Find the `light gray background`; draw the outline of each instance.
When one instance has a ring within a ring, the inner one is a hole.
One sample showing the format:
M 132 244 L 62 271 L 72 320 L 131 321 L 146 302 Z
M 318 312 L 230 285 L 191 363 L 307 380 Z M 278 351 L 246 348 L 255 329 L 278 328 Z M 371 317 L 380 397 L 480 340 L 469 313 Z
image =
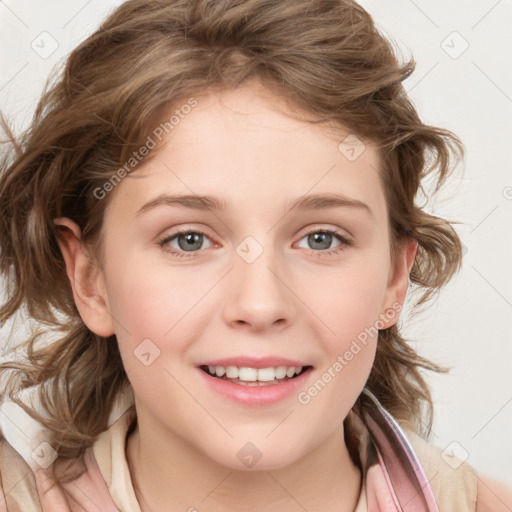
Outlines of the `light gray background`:
M 404 319 L 411 342 L 424 355 L 454 368 L 450 375 L 430 376 L 436 407 L 432 441 L 469 462 L 480 471 L 512 484 L 512 379 L 510 369 L 512 358 L 512 274 L 509 269 L 512 259 L 512 178 L 510 148 L 512 144 L 512 47 L 509 35 L 512 21 L 512 2 L 508 0 L 451 1 L 431 0 L 364 0 L 360 3 L 373 15 L 380 29 L 393 39 L 406 57 L 412 53 L 417 63 L 416 71 L 405 85 L 425 122 L 451 129 L 461 137 L 467 148 L 464 176 L 455 177 L 442 195 L 429 203 L 430 212 L 461 222 L 456 228 L 465 244 L 465 259 L 462 271 L 442 293 L 438 302 L 425 313 L 411 320 Z M 95 28 L 104 15 L 121 1 L 89 0 L 44 0 L 0 1 L 0 108 L 14 119 L 17 130 L 26 126 L 50 69 Z M 11 337 L 11 324 L 0 331 L 3 342 Z

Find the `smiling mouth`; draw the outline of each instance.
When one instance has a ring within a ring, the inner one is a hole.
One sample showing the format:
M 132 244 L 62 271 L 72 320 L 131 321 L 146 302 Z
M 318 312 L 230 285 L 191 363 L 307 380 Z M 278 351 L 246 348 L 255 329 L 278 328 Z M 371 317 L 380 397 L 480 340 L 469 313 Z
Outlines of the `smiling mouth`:
M 234 366 L 223 367 L 219 366 L 211 366 L 202 365 L 199 368 L 210 376 L 222 380 L 236 384 L 246 386 L 263 386 L 276 385 L 296 378 L 312 368 L 312 366 L 296 367 L 286 367 L 284 366 L 272 368 L 264 368 L 260 369 L 244 367 L 239 368 Z

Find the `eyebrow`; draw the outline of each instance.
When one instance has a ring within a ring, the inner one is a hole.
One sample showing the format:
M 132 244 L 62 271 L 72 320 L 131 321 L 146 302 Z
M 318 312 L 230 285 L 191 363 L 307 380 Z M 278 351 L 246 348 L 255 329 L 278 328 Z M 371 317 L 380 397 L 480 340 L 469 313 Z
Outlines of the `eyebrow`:
M 211 195 L 176 195 L 162 194 L 146 203 L 136 212 L 136 216 L 140 215 L 159 206 L 175 206 L 207 211 L 215 211 L 222 212 L 227 210 L 227 204 L 225 200 Z M 315 210 L 326 209 L 336 207 L 355 207 L 365 211 L 371 215 L 372 212 L 369 206 L 360 200 L 350 198 L 340 194 L 330 194 L 319 194 L 305 195 L 294 201 L 286 206 L 286 211 L 307 210 Z

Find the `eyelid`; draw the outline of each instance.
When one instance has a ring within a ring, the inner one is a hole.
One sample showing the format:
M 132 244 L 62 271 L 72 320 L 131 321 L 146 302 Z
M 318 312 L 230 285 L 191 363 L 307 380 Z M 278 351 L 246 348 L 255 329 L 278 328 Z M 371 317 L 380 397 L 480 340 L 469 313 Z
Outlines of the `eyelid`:
M 298 242 L 299 242 L 304 238 L 314 233 L 326 233 L 330 234 L 339 241 L 339 245 L 331 249 L 315 250 L 314 249 L 302 248 L 303 249 L 309 251 L 309 255 L 315 258 L 321 258 L 338 257 L 346 250 L 354 246 L 353 237 L 351 236 L 347 236 L 337 229 L 321 227 L 309 227 L 307 232 L 300 234 Z
M 354 237 L 347 230 L 337 227 L 327 226 L 320 224 L 314 224 L 302 229 L 299 235 L 301 238 L 315 232 L 327 232 L 339 236 L 347 241 L 352 241 Z
M 180 235 L 192 233 L 199 234 L 206 238 L 210 240 L 213 246 L 219 245 L 214 238 L 207 233 L 202 229 L 197 229 L 193 227 L 188 227 L 186 228 L 179 228 L 169 234 L 166 233 L 158 237 L 157 242 L 158 245 L 162 246 L 166 244 Z M 202 251 L 193 251 L 189 253 L 192 254 L 200 252 Z M 186 251 L 182 251 L 180 252 L 186 253 Z
M 177 235 L 191 233 L 191 232 L 203 235 L 213 241 L 216 238 L 209 234 L 210 229 L 203 227 L 197 227 L 193 225 L 187 225 L 187 227 L 168 228 L 162 234 L 158 236 L 158 242 L 167 239 L 171 239 L 177 236 Z
M 337 238 L 340 243 L 338 247 L 331 249 L 317 250 L 309 249 L 315 257 L 320 257 L 329 255 L 343 251 L 345 248 L 353 245 L 353 237 L 345 231 L 341 233 L 340 228 L 324 227 L 321 225 L 314 225 L 304 228 L 298 237 L 298 241 L 311 234 L 321 232 L 328 233 Z M 170 234 L 166 234 L 158 238 L 158 245 L 164 250 L 174 256 L 192 258 L 198 256 L 200 253 L 206 250 L 202 249 L 195 251 L 183 251 L 172 248 L 164 247 L 173 239 L 182 234 L 195 233 L 207 238 L 211 241 L 213 247 L 219 244 L 209 235 L 203 230 L 191 226 L 184 228 L 180 228 Z

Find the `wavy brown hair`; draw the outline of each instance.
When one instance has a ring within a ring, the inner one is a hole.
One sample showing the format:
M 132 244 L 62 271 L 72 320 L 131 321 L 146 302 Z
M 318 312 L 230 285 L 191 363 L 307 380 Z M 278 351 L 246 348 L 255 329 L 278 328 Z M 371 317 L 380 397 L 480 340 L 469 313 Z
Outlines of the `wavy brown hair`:
M 354 1 L 343 0 L 129 0 L 112 13 L 97 30 L 70 54 L 63 69 L 56 70 L 48 81 L 29 128 L 16 137 L 2 119 L 10 149 L 2 155 L 0 191 L 0 269 L 7 282 L 6 300 L 0 311 L 1 322 L 23 310 L 42 327 L 23 343 L 26 357 L 3 362 L 0 370 L 8 379 L 1 396 L 9 396 L 52 432 L 52 444 L 62 457 L 77 457 L 105 429 L 114 399 L 127 381 L 115 336 L 103 339 L 89 330 L 79 316 L 56 237 L 55 217 L 68 217 L 80 226 L 84 240 L 101 262 L 102 217 L 112 195 L 99 200 L 94 193 L 141 147 L 158 119 L 173 106 L 212 87 L 232 89 L 255 77 L 317 122 L 328 122 L 376 144 L 381 155 L 380 173 L 387 198 L 392 250 L 403 240 L 412 236 L 420 244 L 409 280 L 418 291 L 417 305 L 431 299 L 461 266 L 461 243 L 450 223 L 424 211 L 414 202 L 423 178 L 431 173 L 438 189 L 464 151 L 461 142 L 449 131 L 423 124 L 401 83 L 414 71 L 414 60 L 401 63 L 391 43 L 377 30 L 370 15 Z M 395 417 L 412 423 L 418 432 L 428 433 L 432 424 L 432 400 L 421 370 L 445 370 L 417 354 L 395 326 L 379 332 L 376 356 L 367 386 Z M 35 385 L 45 414 L 40 414 L 16 397 L 19 391 Z M 51 343 L 40 336 L 47 330 L 54 331 Z

